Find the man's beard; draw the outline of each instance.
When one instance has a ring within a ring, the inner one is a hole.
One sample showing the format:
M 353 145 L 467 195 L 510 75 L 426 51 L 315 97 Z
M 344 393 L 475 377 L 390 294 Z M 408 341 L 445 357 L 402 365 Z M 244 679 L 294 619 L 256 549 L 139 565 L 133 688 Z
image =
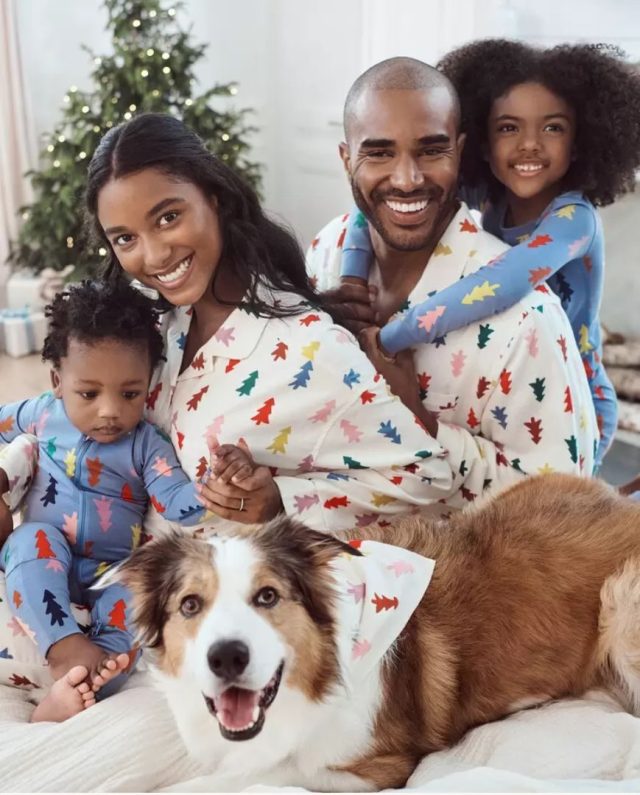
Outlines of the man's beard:
M 429 190 L 428 194 L 421 192 L 414 200 L 428 198 L 429 203 L 435 202 L 439 203 L 439 213 L 428 227 L 423 230 L 416 231 L 407 229 L 406 233 L 399 230 L 392 232 L 386 229 L 375 208 L 387 198 L 396 198 L 409 199 L 411 195 L 396 192 L 380 193 L 376 191 L 372 191 L 370 204 L 365 198 L 355 181 L 351 178 L 351 187 L 354 200 L 357 206 L 387 246 L 394 250 L 410 252 L 425 249 L 432 244 L 434 233 L 438 233 L 441 228 L 441 222 L 445 215 L 449 217 L 450 210 L 455 206 L 453 194 L 445 197 L 441 188 L 434 186 Z

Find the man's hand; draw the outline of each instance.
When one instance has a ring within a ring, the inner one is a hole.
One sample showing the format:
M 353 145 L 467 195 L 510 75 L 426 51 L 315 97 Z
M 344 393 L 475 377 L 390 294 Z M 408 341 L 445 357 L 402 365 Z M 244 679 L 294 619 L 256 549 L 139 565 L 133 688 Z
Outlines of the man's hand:
M 434 438 L 437 434 L 438 430 L 437 416 L 425 408 L 420 398 L 412 351 L 405 350 L 391 357 L 382 350 L 379 343 L 379 328 L 371 327 L 363 330 L 358 336 L 358 341 L 377 371 L 385 379 L 391 390 L 414 414 L 424 425 L 426 429 Z
M 280 493 L 268 467 L 256 464 L 244 440 L 240 440 L 238 445 L 211 446 L 211 475 L 205 483 L 199 485 L 198 489 L 201 501 L 206 508 L 223 518 L 248 524 L 267 522 L 283 510 Z
M 353 277 L 342 277 L 340 287 L 327 291 L 322 294 L 328 308 L 338 322 L 346 327 L 356 335 L 364 329 L 374 325 L 376 321 L 376 314 L 373 304 L 377 295 L 377 288 L 372 285 L 368 285 L 366 281 Z

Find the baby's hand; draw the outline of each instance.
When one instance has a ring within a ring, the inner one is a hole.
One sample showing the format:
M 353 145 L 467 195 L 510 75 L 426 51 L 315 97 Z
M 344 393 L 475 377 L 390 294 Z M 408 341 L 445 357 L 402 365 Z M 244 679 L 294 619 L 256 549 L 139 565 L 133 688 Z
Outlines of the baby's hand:
M 4 543 L 13 530 L 13 517 L 8 507 L 2 498 L 0 496 L 0 547 Z
M 237 484 L 251 476 L 255 470 L 257 466 L 246 445 L 241 439 L 238 445 L 227 444 L 221 445 L 211 450 L 211 478 L 223 483 Z

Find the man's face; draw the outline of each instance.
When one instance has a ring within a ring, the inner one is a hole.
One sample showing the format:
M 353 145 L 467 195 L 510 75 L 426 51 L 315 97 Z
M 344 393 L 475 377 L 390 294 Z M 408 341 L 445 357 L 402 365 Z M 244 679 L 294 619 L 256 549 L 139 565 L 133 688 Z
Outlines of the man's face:
M 351 184 L 355 202 L 386 245 L 395 250 L 416 251 L 434 246 L 455 211 L 458 174 L 464 136 L 458 134 L 455 108 L 445 88 L 434 88 L 422 90 L 365 90 L 355 106 L 348 132 L 348 142 L 339 148 Z

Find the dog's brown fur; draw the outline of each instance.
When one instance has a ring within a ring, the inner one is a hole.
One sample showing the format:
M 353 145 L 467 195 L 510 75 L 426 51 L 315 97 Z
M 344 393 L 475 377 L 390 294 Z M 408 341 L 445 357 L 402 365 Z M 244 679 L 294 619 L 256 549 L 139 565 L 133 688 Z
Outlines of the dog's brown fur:
M 433 579 L 398 643 L 396 653 L 386 658 L 384 673 L 386 699 L 377 717 L 371 752 L 346 769 L 383 787 L 401 787 L 423 755 L 454 744 L 469 728 L 507 715 L 519 703 L 581 694 L 590 687 L 602 685 L 628 696 L 616 660 L 619 632 L 599 632 L 601 594 L 619 585 L 627 599 L 640 597 L 640 507 L 600 482 L 560 474 L 527 479 L 474 511 L 463 513 L 440 525 L 413 518 L 367 533 L 366 537 L 405 547 L 437 560 Z M 640 612 L 628 620 L 626 646 L 640 653 Z M 624 605 L 609 597 L 604 613 L 608 630 Z M 624 585 L 634 581 L 636 585 L 632 596 Z

